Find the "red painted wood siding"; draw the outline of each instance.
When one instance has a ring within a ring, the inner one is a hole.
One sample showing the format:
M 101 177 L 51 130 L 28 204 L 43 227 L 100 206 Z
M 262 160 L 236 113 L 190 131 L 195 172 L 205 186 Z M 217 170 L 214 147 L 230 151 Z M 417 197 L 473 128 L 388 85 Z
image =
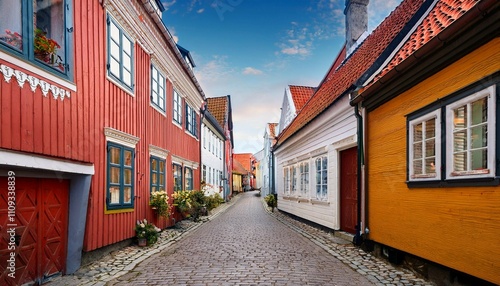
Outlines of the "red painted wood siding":
M 134 47 L 134 73 L 135 91 L 133 97 L 106 78 L 106 12 L 97 0 L 74 1 L 74 81 L 77 87 L 77 92 L 71 92 L 71 98 L 55 100 L 50 93 L 45 98 L 38 87 L 34 93 L 27 82 L 21 89 L 13 76 L 10 82 L 0 81 L 0 148 L 39 154 L 94 164 L 95 173 L 92 179 L 87 215 L 87 221 L 84 245 L 84 251 L 89 251 L 133 237 L 135 222 L 139 219 L 147 218 L 162 227 L 170 225 L 173 221 L 157 221 L 156 217 L 148 205 L 150 184 L 150 165 L 149 144 L 153 145 L 170 151 L 166 161 L 166 177 L 167 191 L 171 194 L 173 190 L 171 154 L 195 162 L 200 162 L 200 141 L 186 133 L 184 126 L 180 128 L 172 122 L 172 84 L 167 80 L 166 115 L 161 114 L 150 105 L 150 73 L 151 57 L 136 43 Z M 113 128 L 140 138 L 135 150 L 135 204 L 134 211 L 115 214 L 105 214 L 106 180 L 106 140 L 104 134 L 104 127 Z M 193 170 L 194 188 L 199 189 L 199 180 L 200 174 L 199 169 Z M 18 70 L 23 70 L 1 60 L 0 63 L 4 63 Z M 192 106 L 197 112 L 201 106 Z

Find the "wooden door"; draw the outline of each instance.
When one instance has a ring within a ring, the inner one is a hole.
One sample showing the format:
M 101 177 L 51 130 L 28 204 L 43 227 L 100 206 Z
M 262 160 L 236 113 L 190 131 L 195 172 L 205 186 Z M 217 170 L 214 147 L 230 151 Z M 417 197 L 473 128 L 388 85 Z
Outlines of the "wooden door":
M 15 199 L 16 203 L 14 220 L 9 220 L 8 202 L 9 196 L 7 190 L 7 178 L 3 177 L 0 180 L 0 226 L 1 230 L 0 241 L 0 285 L 18 285 L 31 282 L 40 283 L 47 277 L 64 271 L 66 258 L 68 211 L 68 198 L 69 184 L 67 180 L 24 178 L 15 178 Z M 11 256 L 15 256 L 15 271 L 10 267 L 14 266 L 7 261 Z M 15 239 L 11 238 L 8 230 L 15 229 Z M 12 240 L 16 241 L 12 245 Z
M 357 147 L 354 147 L 340 152 L 340 223 L 341 230 L 351 233 L 355 233 L 355 227 L 357 223 L 357 206 L 358 202 L 357 195 Z

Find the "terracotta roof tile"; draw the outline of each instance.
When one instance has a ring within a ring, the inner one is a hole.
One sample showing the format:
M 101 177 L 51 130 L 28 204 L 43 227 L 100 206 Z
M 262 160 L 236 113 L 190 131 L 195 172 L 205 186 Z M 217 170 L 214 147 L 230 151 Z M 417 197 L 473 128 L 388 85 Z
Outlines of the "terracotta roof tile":
M 226 125 L 224 124 L 227 122 L 228 118 L 226 118 L 228 114 L 228 100 L 227 96 L 223 96 L 221 97 L 217 97 L 207 98 L 207 107 L 210 113 L 213 115 L 223 129 Z
M 316 90 L 317 89 L 313 87 L 303 86 L 289 85 L 290 92 L 297 112 L 301 112 L 300 111 L 307 102 L 309 100 Z
M 440 0 L 434 7 L 410 37 L 389 63 L 372 81 L 365 89 L 385 75 L 431 40 L 433 38 L 477 4 L 480 0 Z
M 346 59 L 336 70 L 333 65 L 324 80 L 310 100 L 306 104 L 296 117 L 284 131 L 279 135 L 278 144 L 284 141 L 303 127 L 331 105 L 334 101 L 351 87 L 373 64 L 376 60 L 422 5 L 423 0 L 404 0 L 365 40 L 350 57 Z

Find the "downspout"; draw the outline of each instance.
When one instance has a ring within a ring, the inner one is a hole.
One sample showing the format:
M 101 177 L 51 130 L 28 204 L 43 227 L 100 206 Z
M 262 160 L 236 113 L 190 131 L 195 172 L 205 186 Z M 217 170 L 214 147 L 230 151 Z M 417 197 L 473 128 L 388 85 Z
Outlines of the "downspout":
M 203 179 L 203 160 L 202 162 L 203 154 L 202 156 L 203 149 L 202 144 L 202 140 L 205 140 L 205 138 L 202 138 L 203 133 L 202 131 L 203 125 L 203 121 L 205 117 L 205 113 L 207 109 L 208 104 L 206 99 L 204 99 L 203 105 L 200 109 L 200 115 L 199 134 L 199 139 L 200 137 L 199 144 L 199 154 L 200 170 L 199 181 L 200 183 Z M 200 188 L 201 190 L 201 185 Z
M 361 232 L 361 206 L 362 202 L 361 197 L 362 191 L 361 193 L 362 187 L 362 164 L 364 164 L 363 149 L 363 119 L 359 112 L 359 104 L 354 105 L 355 109 L 355 116 L 357 120 L 357 197 L 358 201 L 357 206 L 357 216 L 356 233 L 353 239 L 353 243 L 358 246 L 362 245 L 363 239 Z

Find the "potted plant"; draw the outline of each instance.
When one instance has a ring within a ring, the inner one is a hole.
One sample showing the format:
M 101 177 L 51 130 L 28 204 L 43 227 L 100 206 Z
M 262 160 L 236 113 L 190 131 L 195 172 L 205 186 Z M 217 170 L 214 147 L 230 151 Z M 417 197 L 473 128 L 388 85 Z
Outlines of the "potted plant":
M 138 221 L 137 220 L 135 229 L 137 240 L 138 238 L 138 245 L 141 246 L 151 245 L 155 243 L 158 239 L 161 229 L 157 227 L 153 224 L 149 222 L 145 219 L 141 220 L 143 221 Z
M 47 37 L 47 33 L 37 27 L 35 30 L 34 47 L 34 54 L 36 58 L 46 63 L 51 64 L 55 64 L 63 60 L 57 55 L 57 49 L 61 48 L 59 44 L 53 39 Z
M 160 190 L 162 191 L 153 191 L 151 194 L 151 199 L 149 205 L 154 209 L 157 214 L 157 215 L 161 216 L 165 218 L 169 218 L 170 214 L 171 208 L 169 204 L 169 198 L 167 194 L 164 190 Z
M 274 194 L 269 194 L 265 196 L 264 199 L 268 206 L 269 207 L 271 207 L 272 211 L 273 212 L 274 212 L 274 208 L 277 207 L 277 201 Z
M 185 217 L 187 217 L 192 206 L 191 205 L 191 200 L 190 191 L 181 190 L 179 191 L 175 191 L 172 196 L 173 198 L 173 204 L 181 214 Z

